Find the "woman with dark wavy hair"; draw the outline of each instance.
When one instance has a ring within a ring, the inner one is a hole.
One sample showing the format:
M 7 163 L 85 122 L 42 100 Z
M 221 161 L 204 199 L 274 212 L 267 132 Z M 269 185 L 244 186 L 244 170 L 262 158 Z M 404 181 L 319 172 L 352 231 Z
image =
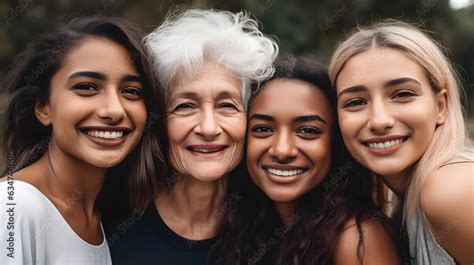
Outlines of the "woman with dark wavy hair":
M 7 177 L 0 184 L 0 205 L 1 264 L 111 264 L 111 258 L 101 223 L 101 217 L 96 205 L 96 199 L 101 189 L 108 170 L 128 161 L 131 165 L 129 177 L 131 185 L 135 187 L 134 205 L 143 207 L 142 197 L 146 195 L 153 176 L 159 168 L 161 151 L 157 140 L 146 127 L 159 124 L 147 124 L 147 110 L 164 114 L 162 100 L 156 87 L 144 49 L 141 43 L 142 33 L 138 27 L 122 19 L 98 16 L 73 19 L 34 39 L 2 78 L 0 86 L 4 95 L 9 97 L 6 112 L 6 120 L 2 139 L 3 165 L 8 165 L 2 175 Z
M 241 202 L 228 217 L 222 231 L 228 231 L 212 250 L 219 264 L 398 264 L 400 260 L 384 215 L 378 211 L 372 200 L 370 177 L 358 163 L 346 155 L 336 119 L 335 96 L 326 70 L 313 60 L 301 58 L 289 58 L 276 63 L 276 72 L 270 80 L 264 82 L 259 90 L 250 99 L 248 116 L 246 165 L 250 176 L 258 188 L 248 188 Z M 241 186 L 253 187 L 251 182 Z

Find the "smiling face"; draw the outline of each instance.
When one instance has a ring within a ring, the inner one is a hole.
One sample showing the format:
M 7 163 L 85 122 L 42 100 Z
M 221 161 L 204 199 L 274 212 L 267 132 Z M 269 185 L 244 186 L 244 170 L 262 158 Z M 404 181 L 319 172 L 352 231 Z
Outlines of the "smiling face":
M 353 156 L 369 169 L 382 176 L 388 176 L 406 173 L 421 157 L 432 140 L 436 126 L 444 123 L 445 89 L 435 95 L 431 87 L 425 70 L 419 65 L 397 50 L 385 48 L 372 48 L 349 59 L 339 75 L 337 81 L 338 104 L 337 102 L 339 122 L 345 144 Z
M 330 106 L 319 89 L 308 83 L 294 79 L 276 79 L 266 83 L 261 92 L 252 103 L 249 110 L 248 138 L 247 147 L 247 165 L 251 177 L 267 196 L 277 202 L 293 202 L 323 181 L 329 172 L 331 161 L 331 142 L 334 119 Z
M 112 167 L 122 161 L 139 141 L 147 116 L 145 104 L 141 96 L 143 88 L 141 80 L 138 73 L 129 57 L 127 50 L 119 44 L 105 38 L 87 37 L 71 50 L 64 60 L 60 68 L 53 76 L 50 83 L 50 98 L 46 104 L 36 104 L 35 109 L 36 116 L 43 124 L 52 126 L 51 148 L 66 156 L 74 158 L 94 166 L 102 168 Z
M 232 74 L 223 66 L 211 61 L 206 61 L 199 74 L 191 80 L 178 80 L 172 85 L 169 98 L 167 123 L 170 147 L 170 160 L 173 167 L 180 175 L 190 176 L 201 181 L 211 181 L 221 178 L 235 168 L 242 158 L 242 151 L 245 135 L 246 117 L 241 95 L 241 80 Z

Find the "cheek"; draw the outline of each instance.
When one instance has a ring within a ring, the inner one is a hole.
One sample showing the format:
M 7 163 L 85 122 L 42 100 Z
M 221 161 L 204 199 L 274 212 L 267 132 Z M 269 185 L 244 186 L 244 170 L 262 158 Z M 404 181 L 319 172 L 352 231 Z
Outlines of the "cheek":
M 185 119 L 174 117 L 167 119 L 167 130 L 169 142 L 171 145 L 176 144 L 178 144 L 184 140 L 186 136 L 192 128 L 193 124 L 188 121 L 187 123 Z
M 265 149 L 265 141 L 262 139 L 258 139 L 254 137 L 248 137 L 247 146 L 247 150 L 246 148 L 247 154 L 247 161 L 249 165 L 257 163 L 257 159 Z
M 357 141 L 358 134 L 366 124 L 367 123 L 365 118 L 361 115 L 353 115 L 341 113 L 338 117 L 339 124 L 342 136 L 345 143 L 348 147 L 352 145 L 355 145 Z
M 144 103 L 143 103 L 141 104 L 140 104 L 131 108 L 131 114 L 132 120 L 134 123 L 137 129 L 142 129 L 144 128 L 147 121 L 147 112 L 146 107 Z
M 246 119 L 245 114 L 233 117 L 223 117 L 220 122 L 222 129 L 226 131 L 232 141 L 240 144 L 244 142 L 245 138 L 246 128 Z
M 325 168 L 330 166 L 331 158 L 331 138 L 329 137 L 324 137 L 326 138 L 321 138 L 316 141 L 315 143 L 302 146 L 301 150 L 304 150 L 304 153 L 308 154 L 308 157 L 311 161 L 317 167 L 323 167 Z

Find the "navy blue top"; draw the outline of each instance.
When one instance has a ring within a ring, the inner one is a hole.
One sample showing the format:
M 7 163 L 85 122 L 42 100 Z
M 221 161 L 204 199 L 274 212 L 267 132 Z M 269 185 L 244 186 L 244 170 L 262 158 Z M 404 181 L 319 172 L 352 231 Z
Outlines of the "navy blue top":
M 216 238 L 196 241 L 187 239 L 180 236 L 171 230 L 164 222 L 153 204 L 147 209 L 141 219 L 136 215 L 124 219 L 119 223 L 106 228 L 109 245 L 111 251 L 112 261 L 114 265 L 130 264 L 136 264 L 145 265 L 149 264 L 178 265 L 187 265 L 191 264 L 202 265 L 208 264 L 207 257 L 209 251 Z

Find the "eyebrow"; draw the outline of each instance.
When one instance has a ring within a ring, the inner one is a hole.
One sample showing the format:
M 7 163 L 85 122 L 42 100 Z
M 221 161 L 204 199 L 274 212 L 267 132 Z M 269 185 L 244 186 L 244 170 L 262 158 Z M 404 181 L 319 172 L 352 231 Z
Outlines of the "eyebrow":
M 409 82 L 414 83 L 421 86 L 420 82 L 412 78 L 407 77 L 404 77 L 395 79 L 387 81 L 383 85 L 383 87 L 386 88 L 398 85 L 404 83 Z M 337 95 L 337 99 L 339 99 L 343 94 L 350 93 L 363 92 L 367 92 L 368 90 L 366 86 L 361 85 L 357 85 L 345 89 L 342 91 Z
M 194 99 L 199 98 L 199 97 L 198 93 L 190 91 L 183 91 L 185 92 L 181 92 L 173 96 L 175 97 L 172 98 L 187 98 Z
M 304 116 L 299 116 L 294 119 L 295 122 L 304 122 L 315 121 L 319 121 L 327 124 L 327 123 L 321 116 L 317 115 L 306 115 Z
M 400 78 L 388 81 L 384 84 L 384 87 L 389 87 L 398 85 L 404 83 L 409 82 L 417 84 L 421 86 L 421 83 L 418 81 L 412 78 L 406 77 L 402 77 L 404 78 Z
M 304 116 L 299 116 L 293 119 L 294 122 L 301 122 L 318 121 L 322 122 L 327 124 L 327 123 L 321 116 L 317 115 L 306 115 Z M 249 119 L 250 120 L 258 119 L 268 121 L 274 122 L 275 120 L 276 119 L 272 116 L 263 114 L 255 113 L 257 114 L 253 114 Z
M 122 77 L 121 81 L 124 82 L 138 82 L 143 84 L 143 80 L 140 76 L 134 75 L 126 75 Z
M 232 93 L 226 90 L 222 91 L 221 91 L 217 94 L 217 98 L 219 99 L 226 98 L 239 98 L 239 95 L 238 95 L 234 93 Z
M 87 77 L 101 80 L 105 80 L 106 78 L 107 77 L 103 74 L 98 72 L 86 71 L 82 71 L 80 72 L 76 72 L 71 75 L 70 75 L 69 79 L 72 79 L 80 77 Z
M 255 113 L 257 114 L 253 114 L 249 119 L 249 121 L 251 120 L 258 119 L 268 121 L 275 121 L 274 117 L 273 117 L 269 115 L 261 114 Z
M 105 74 L 99 72 L 87 71 L 81 71 L 79 72 L 75 72 L 68 78 L 71 79 L 82 77 L 87 77 L 96 79 L 101 80 L 106 80 L 107 78 Z M 136 82 L 143 83 L 143 81 L 141 77 L 136 75 L 125 75 L 121 78 L 121 82 Z

